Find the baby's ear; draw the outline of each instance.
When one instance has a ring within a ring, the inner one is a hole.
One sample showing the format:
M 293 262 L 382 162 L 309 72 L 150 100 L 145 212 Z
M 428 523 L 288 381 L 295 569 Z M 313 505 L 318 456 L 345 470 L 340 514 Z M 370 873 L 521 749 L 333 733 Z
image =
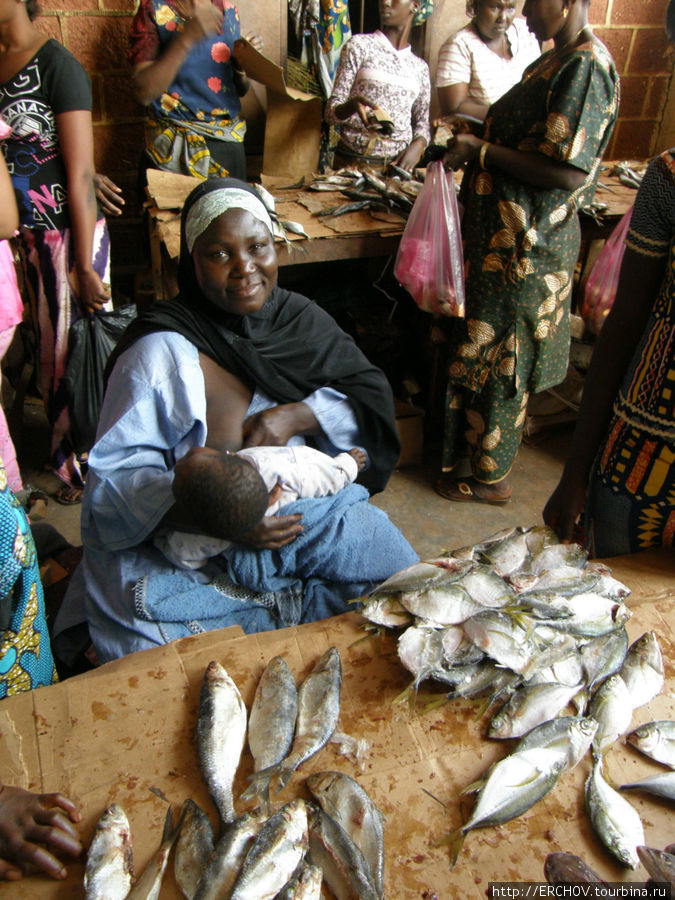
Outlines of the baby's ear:
M 277 482 L 269 493 L 268 498 L 268 507 L 271 506 L 279 500 L 281 493 L 281 485 Z

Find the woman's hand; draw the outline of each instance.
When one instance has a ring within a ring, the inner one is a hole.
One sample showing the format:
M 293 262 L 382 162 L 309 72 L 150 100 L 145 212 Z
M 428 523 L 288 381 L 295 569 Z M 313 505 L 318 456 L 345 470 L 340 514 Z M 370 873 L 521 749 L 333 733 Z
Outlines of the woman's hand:
M 193 0 L 192 12 L 183 29 L 183 34 L 189 42 L 199 41 L 212 35 L 219 34 L 222 28 L 223 12 L 215 7 L 210 0 Z
M 102 211 L 105 215 L 120 216 L 125 202 L 122 196 L 122 190 L 111 179 L 104 175 L 97 173 L 94 176 L 94 184 L 96 196 Z
M 277 549 L 291 542 L 302 530 L 301 518 L 300 514 L 283 516 L 266 516 L 242 539 L 242 543 L 257 549 Z
M 471 134 L 456 134 L 448 143 L 447 149 L 443 159 L 443 163 L 446 170 L 458 169 L 477 158 L 484 141 Z
M 256 51 L 260 52 L 262 50 L 264 42 L 263 41 L 262 36 L 255 32 L 247 32 L 242 36 Z
M 577 480 L 572 483 L 563 477 L 546 504 L 542 514 L 545 524 L 553 529 L 561 542 L 565 543 L 583 541 L 584 537 L 578 521 L 584 507 L 586 492 L 586 484 Z
M 82 271 L 78 269 L 77 273 L 78 281 L 78 296 L 83 312 L 88 313 L 101 310 L 103 306 L 110 298 L 110 292 L 103 284 L 98 274 L 92 269 Z
M 394 160 L 395 164 L 406 171 L 411 172 L 418 162 L 425 148 L 425 140 L 422 138 L 415 138 L 405 150 L 400 153 L 398 157 Z
M 243 447 L 266 446 L 283 446 L 287 444 L 289 439 L 296 435 L 317 433 L 319 429 L 318 422 L 307 405 L 301 402 L 276 406 L 257 413 L 245 420 L 243 428 Z
M 357 113 L 365 127 L 369 127 L 368 114 L 370 110 L 374 109 L 376 105 L 362 95 L 355 95 L 343 103 L 335 107 L 334 112 L 336 117 L 342 121 Z
M 19 880 L 27 866 L 36 867 L 54 878 L 63 879 L 66 875 L 65 867 L 50 851 L 61 852 L 76 858 L 82 849 L 77 832 L 71 823 L 78 823 L 82 819 L 71 800 L 60 794 L 35 794 L 22 789 L 5 785 L 0 788 L 0 880 Z

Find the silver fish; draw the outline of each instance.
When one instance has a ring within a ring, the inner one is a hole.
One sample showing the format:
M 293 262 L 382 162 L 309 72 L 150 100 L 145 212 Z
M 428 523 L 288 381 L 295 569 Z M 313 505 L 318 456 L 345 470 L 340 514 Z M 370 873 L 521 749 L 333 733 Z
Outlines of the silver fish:
M 197 729 L 197 742 L 200 764 L 205 781 L 223 822 L 229 823 L 234 819 L 233 782 L 244 744 L 246 732 L 246 708 L 235 684 L 223 667 L 217 661 L 211 661 L 206 669 L 201 688 Z
M 374 596 L 366 598 L 361 609 L 362 615 L 374 624 L 390 628 L 406 627 L 413 622 L 413 618 L 401 603 L 398 597 L 384 595 L 380 596 Z
M 340 772 L 323 772 L 310 775 L 306 782 L 310 791 L 325 812 L 341 826 L 361 851 L 368 865 L 370 878 L 379 896 L 383 896 L 383 878 L 384 862 L 383 815 L 368 795 L 355 780 Z
M 675 888 L 675 855 L 666 850 L 662 851 L 638 845 L 637 852 L 640 860 L 654 881 L 669 883 L 671 887 L 671 893 Z
M 455 665 L 466 665 L 481 662 L 485 657 L 485 653 L 468 639 L 461 626 L 455 625 L 443 629 L 441 633 L 443 654 L 442 663 L 444 667 L 451 667 Z
M 507 667 L 520 674 L 531 664 L 539 650 L 532 637 L 531 630 L 517 623 L 509 616 L 499 611 L 490 610 L 475 615 L 463 624 L 464 631 L 471 641 L 485 653 L 500 664 Z
M 548 721 L 562 711 L 580 689 L 581 685 L 570 686 L 551 683 L 545 683 L 532 686 L 526 685 L 518 689 L 507 702 L 491 719 L 487 734 L 492 739 L 504 739 L 523 736 L 537 726 Z
M 592 825 L 599 838 L 616 858 L 625 865 L 634 868 L 638 865 L 637 846 L 644 844 L 644 832 L 640 818 L 634 808 L 616 791 L 606 782 L 602 774 L 602 758 L 597 757 L 585 785 L 585 804 Z
M 294 874 L 288 883 L 277 896 L 276 900 L 321 900 L 321 887 L 323 879 L 323 872 L 319 867 L 303 862 Z
M 528 679 L 528 684 L 555 683 L 570 686 L 584 684 L 584 673 L 579 653 L 575 650 L 572 654 L 554 662 L 550 666 L 536 671 L 533 676 Z
M 490 704 L 504 694 L 515 688 L 521 679 L 519 675 L 488 660 L 481 663 L 459 667 L 453 667 L 450 672 L 454 673 L 458 668 L 462 677 L 456 681 L 451 696 L 470 698 L 490 694 Z
M 530 570 L 533 574 L 541 575 L 547 570 L 557 568 L 562 565 L 576 567 L 580 569 L 585 565 L 588 555 L 587 550 L 576 544 L 564 544 L 556 543 L 545 546 L 537 553 L 533 555 Z
M 409 627 L 400 636 L 397 643 L 397 650 L 400 661 L 414 676 L 412 688 L 414 692 L 420 683 L 429 677 L 448 683 L 455 683 L 452 674 L 448 672 L 443 663 L 444 656 L 443 639 L 444 632 L 432 626 L 427 626 L 420 623 Z
M 492 609 L 502 607 L 511 601 L 514 597 L 514 591 L 503 579 L 487 566 L 476 564 L 461 578 L 460 584 L 468 592 L 472 599 L 484 607 Z
M 515 575 L 509 579 L 516 589 L 525 591 L 528 595 L 532 594 L 536 596 L 541 592 L 548 594 L 552 593 L 560 597 L 564 597 L 587 591 L 594 590 L 599 583 L 601 578 L 599 573 L 575 567 L 564 565 L 554 569 L 547 570 L 540 575 Z
M 188 900 L 193 900 L 198 884 L 208 860 L 213 852 L 215 840 L 212 826 L 208 818 L 201 808 L 193 800 L 187 799 L 183 807 L 182 822 L 176 844 L 174 859 L 174 876 L 181 891 Z
M 527 543 L 527 538 L 525 532 L 516 532 L 500 540 L 489 543 L 480 553 L 480 557 L 488 562 L 497 574 L 504 577 L 508 576 L 520 570 L 525 563 L 530 557 L 530 552 Z
M 341 678 L 341 664 L 338 649 L 332 646 L 322 656 L 300 686 L 298 690 L 298 712 L 294 739 L 289 754 L 279 763 L 271 768 L 271 774 L 278 774 L 276 793 L 283 789 L 298 766 L 317 752 L 328 742 L 334 731 L 337 724 L 339 713 Z
M 473 599 L 460 582 L 454 584 L 434 586 L 427 589 L 414 592 L 403 592 L 400 597 L 401 604 L 414 616 L 433 626 L 439 627 L 460 624 L 478 612 L 482 611 L 485 607 Z
M 626 741 L 646 756 L 675 770 L 675 721 L 663 720 L 643 724 L 627 735 Z
M 593 593 L 584 593 L 565 598 L 564 605 L 570 614 L 562 618 L 553 618 L 546 623 L 551 627 L 562 630 L 569 634 L 585 637 L 596 637 L 621 628 L 630 616 L 630 610 L 624 604 Z
M 267 820 L 267 814 L 262 809 L 242 814 L 230 824 L 216 845 L 212 854 L 203 870 L 193 900 L 227 900 L 253 842 Z
M 516 746 L 514 752 L 518 752 L 535 747 L 558 750 L 566 755 L 566 769 L 573 769 L 585 754 L 590 746 L 598 726 L 596 721 L 588 717 L 564 716 L 547 721 L 536 727 L 522 737 Z
M 650 631 L 645 633 L 630 645 L 620 671 L 621 676 L 626 684 L 630 697 L 630 701 L 634 709 L 647 703 L 661 691 L 664 683 L 664 668 L 660 649 L 655 633 Z
M 84 879 L 84 886 L 87 900 L 124 900 L 130 891 L 134 875 L 130 829 L 127 817 L 121 806 L 113 802 L 105 810 L 98 822 L 88 851 Z
M 475 828 L 502 824 L 523 814 L 551 790 L 566 765 L 566 756 L 557 750 L 537 747 L 518 753 L 511 754 L 494 765 L 481 789 L 469 820 L 460 829 L 463 834 Z
M 620 674 L 615 674 L 606 679 L 596 691 L 591 700 L 588 709 L 588 715 L 598 721 L 598 730 L 593 741 L 593 748 L 596 753 L 602 754 L 615 742 L 620 735 L 625 733 L 630 725 L 632 714 L 632 708 L 629 692 Z
M 417 562 L 392 575 L 372 590 L 370 596 L 386 595 L 391 596 L 400 596 L 403 592 L 423 590 L 432 586 L 451 584 L 456 582 L 473 566 L 469 560 L 460 560 L 444 557 L 434 560 Z
M 615 631 L 592 639 L 580 647 L 581 660 L 588 692 L 592 692 L 597 685 L 606 678 L 618 672 L 623 662 L 628 646 L 628 636 L 625 628 L 620 628 Z
M 305 238 L 309 238 L 309 236 L 304 229 L 304 227 L 300 223 L 290 220 L 280 220 L 280 224 L 285 231 L 288 231 L 294 234 L 299 235 Z
M 180 821 L 174 829 L 172 826 L 171 809 L 170 805 L 167 811 L 161 843 L 157 851 L 153 855 L 142 873 L 127 896 L 127 900 L 158 900 L 164 875 L 171 850 L 181 827 Z
M 635 782 L 624 784 L 620 786 L 620 790 L 637 790 L 649 793 L 671 801 L 675 801 L 675 771 L 669 771 L 645 777 Z
M 369 876 L 368 865 L 362 853 L 339 824 L 319 807 L 313 804 L 308 804 L 309 847 L 308 858 L 311 863 L 323 870 L 325 883 L 339 900 L 380 900 L 380 897 Z
M 283 657 L 277 656 L 270 660 L 262 674 L 257 686 L 249 717 L 248 730 L 249 747 L 254 759 L 254 773 L 269 769 L 282 761 L 290 751 L 294 735 L 298 702 L 295 681 Z M 266 800 L 269 796 L 269 775 L 254 780 L 242 795 L 242 799 L 247 800 L 257 795 Z
M 263 825 L 248 852 L 229 896 L 229 900 L 272 900 L 289 881 L 308 849 L 308 824 L 305 800 L 295 799 L 284 806 Z

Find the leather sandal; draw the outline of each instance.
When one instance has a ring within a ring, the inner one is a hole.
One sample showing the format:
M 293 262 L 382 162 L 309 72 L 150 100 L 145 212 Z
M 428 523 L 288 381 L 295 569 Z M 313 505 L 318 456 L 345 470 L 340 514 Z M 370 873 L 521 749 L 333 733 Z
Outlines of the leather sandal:
M 445 499 L 456 502 L 469 502 L 480 503 L 497 506 L 503 506 L 507 504 L 511 498 L 510 494 L 502 498 L 496 497 L 489 498 L 481 496 L 476 490 L 476 486 L 480 484 L 472 476 L 467 478 L 446 482 L 440 479 L 434 484 L 434 490 Z M 486 488 L 489 486 L 481 484 L 480 488 Z

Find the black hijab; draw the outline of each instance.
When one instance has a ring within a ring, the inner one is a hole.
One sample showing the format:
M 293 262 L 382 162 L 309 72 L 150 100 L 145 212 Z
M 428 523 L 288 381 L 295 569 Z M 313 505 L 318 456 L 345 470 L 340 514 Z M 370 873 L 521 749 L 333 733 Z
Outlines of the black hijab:
M 185 225 L 190 208 L 205 195 L 215 190 L 235 188 L 257 195 L 250 186 L 235 179 L 207 179 L 194 189 L 185 202 L 181 222 L 181 249 L 178 273 L 179 295 L 171 301 L 158 302 L 134 321 L 122 336 L 109 361 L 108 373 L 122 353 L 145 334 L 161 331 L 175 331 L 186 337 L 195 347 L 248 384 L 258 388 L 279 404 L 299 402 L 321 387 L 332 387 L 346 396 L 355 416 L 362 445 L 368 454 L 370 467 L 360 473 L 359 481 L 374 493 L 384 488 L 398 458 L 400 447 L 395 422 L 392 391 L 383 373 L 369 362 L 350 337 L 340 329 L 330 315 L 305 297 L 275 286 L 261 308 L 254 313 L 239 316 L 224 312 L 209 301 L 199 287 L 191 254 L 187 248 Z

